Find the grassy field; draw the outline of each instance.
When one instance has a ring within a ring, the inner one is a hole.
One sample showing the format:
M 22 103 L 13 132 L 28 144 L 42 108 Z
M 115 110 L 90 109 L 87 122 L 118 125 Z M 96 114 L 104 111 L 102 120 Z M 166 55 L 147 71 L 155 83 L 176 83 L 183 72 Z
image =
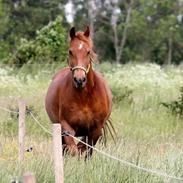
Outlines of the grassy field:
M 173 115 L 160 103 L 165 102 L 170 102 L 178 98 L 180 94 L 179 90 L 183 83 L 183 66 L 175 67 L 171 66 L 164 68 L 153 64 L 116 66 L 108 64 L 95 65 L 95 68 L 103 73 L 109 84 L 113 92 L 113 108 L 112 117 L 117 133 L 117 142 L 115 145 L 109 135 L 107 147 L 98 143 L 96 147 L 117 157 L 147 168 L 158 170 L 177 177 L 183 177 L 183 119 Z M 15 180 L 21 180 L 22 173 L 28 170 L 35 172 L 38 183 L 54 183 L 54 178 L 52 160 L 51 137 L 40 128 L 28 114 L 26 121 L 26 148 L 33 147 L 33 151 L 25 154 L 25 162 L 20 165 L 17 160 L 18 149 L 17 144 L 18 125 L 17 116 L 4 111 L 0 109 L 0 183 L 6 183 Z M 56 65 L 29 65 L 19 69 L 13 69 L 3 66 L 0 70 L 0 105 L 12 110 L 17 110 L 17 98 L 24 98 L 32 112 L 42 123 L 45 127 L 51 131 L 51 125 L 46 114 L 44 107 L 44 98 L 49 84 L 53 75 L 59 67 Z M 85 163 L 84 158 L 70 157 L 68 156 L 64 158 L 64 169 L 65 183 L 154 183 L 181 182 L 178 181 L 156 176 L 124 165 L 114 160 L 111 160 L 95 152 L 91 160 Z

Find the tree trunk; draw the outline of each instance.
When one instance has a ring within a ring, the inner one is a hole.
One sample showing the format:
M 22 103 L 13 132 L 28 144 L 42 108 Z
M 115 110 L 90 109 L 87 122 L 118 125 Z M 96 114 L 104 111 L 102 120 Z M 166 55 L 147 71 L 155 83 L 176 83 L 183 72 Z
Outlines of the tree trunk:
M 119 52 L 119 48 L 118 43 L 119 42 L 117 33 L 117 29 L 116 25 L 113 25 L 112 29 L 113 27 L 114 37 L 114 42 L 115 52 L 116 60 L 116 64 L 120 64 Z
M 133 0 L 131 0 L 129 3 L 127 13 L 125 24 L 125 25 L 122 38 L 120 47 L 119 54 L 120 59 L 122 59 L 123 55 L 123 51 L 126 41 L 127 37 L 127 33 L 129 25 L 130 19 L 131 21 L 131 16 L 132 10 Z
M 93 41 L 94 27 L 94 21 L 96 16 L 96 12 L 97 10 L 95 8 L 95 4 L 94 0 L 90 0 L 86 1 L 88 2 L 87 6 L 88 6 L 87 10 L 88 8 L 88 16 L 89 20 L 90 32 L 91 38 Z
M 125 25 L 122 36 L 121 40 L 119 40 L 119 37 L 117 31 L 117 19 L 113 22 L 112 26 L 114 35 L 114 43 L 116 59 L 116 63 L 119 64 L 120 64 L 121 59 L 122 59 L 123 54 L 123 50 L 126 42 L 127 37 L 127 33 L 130 20 L 131 20 L 131 16 L 132 10 L 133 0 L 129 0 L 131 1 L 128 4 L 127 14 L 126 16 Z M 117 4 L 115 4 L 114 9 L 116 9 L 117 8 Z

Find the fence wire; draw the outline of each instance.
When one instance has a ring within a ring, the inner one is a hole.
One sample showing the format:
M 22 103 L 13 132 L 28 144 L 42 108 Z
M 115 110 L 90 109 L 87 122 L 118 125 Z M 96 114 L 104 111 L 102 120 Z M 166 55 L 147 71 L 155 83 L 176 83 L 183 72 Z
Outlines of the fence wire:
M 1 106 L 0 105 L 0 109 L 1 109 L 7 112 L 12 113 L 18 114 L 20 112 L 16 111 L 15 111 L 5 108 Z
M 30 110 L 29 113 L 34 120 L 42 129 L 42 130 L 52 136 L 52 133 L 43 126 L 37 119 Z
M 134 168 L 144 171 L 148 173 L 155 174 L 155 175 L 167 178 L 176 180 L 183 181 L 183 178 L 177 177 L 170 175 L 167 174 L 163 172 L 157 171 L 159 170 L 154 170 L 146 168 L 143 167 L 127 161 L 122 159 L 120 159 L 116 157 L 101 150 L 97 149 L 97 148 L 90 145 L 86 143 L 78 138 L 74 136 L 69 133 L 65 132 L 66 133 L 68 133 L 66 134 L 79 142 L 83 143 L 85 145 L 90 148 L 91 148 L 97 152 L 111 159 L 115 160 L 119 162 L 121 162 L 121 163 Z
M 155 170 L 146 168 L 143 167 L 127 161 L 122 159 L 120 159 L 114 156 L 103 151 L 98 149 L 98 148 L 92 146 L 76 137 L 65 131 L 64 134 L 66 134 L 66 135 L 71 137 L 77 141 L 82 143 L 88 147 L 91 148 L 97 152 L 103 155 L 104 155 L 104 156 L 117 161 L 121 163 L 134 168 L 148 173 L 153 174 L 158 176 L 163 177 L 170 179 L 178 180 L 179 181 L 183 181 L 183 178 L 177 177 L 170 175 L 166 174 L 168 173 L 160 172 L 159 170 Z M 37 122 L 38 124 L 39 122 L 39 126 L 42 126 L 38 120 L 34 117 L 33 117 Z M 42 128 L 45 132 L 48 131 L 43 128 Z M 51 134 L 51 132 L 48 133 Z M 62 136 L 64 136 L 63 134 Z

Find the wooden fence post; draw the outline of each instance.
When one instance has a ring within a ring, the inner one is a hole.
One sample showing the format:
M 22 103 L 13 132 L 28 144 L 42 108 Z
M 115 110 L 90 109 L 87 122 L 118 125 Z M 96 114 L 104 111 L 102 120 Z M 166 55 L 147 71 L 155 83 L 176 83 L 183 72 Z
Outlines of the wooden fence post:
M 18 105 L 19 103 L 19 133 L 18 131 L 19 135 L 19 151 L 18 158 L 19 162 L 22 162 L 24 159 L 24 153 L 25 149 L 24 146 L 25 130 L 25 117 L 26 109 L 26 105 L 24 100 L 19 100 Z
M 26 172 L 23 176 L 23 183 L 36 183 L 36 179 L 34 174 L 30 172 Z
M 64 182 L 63 165 L 62 148 L 62 142 L 61 129 L 61 125 L 57 123 L 58 124 L 53 124 L 53 155 L 54 165 L 55 179 L 55 183 L 62 183 Z

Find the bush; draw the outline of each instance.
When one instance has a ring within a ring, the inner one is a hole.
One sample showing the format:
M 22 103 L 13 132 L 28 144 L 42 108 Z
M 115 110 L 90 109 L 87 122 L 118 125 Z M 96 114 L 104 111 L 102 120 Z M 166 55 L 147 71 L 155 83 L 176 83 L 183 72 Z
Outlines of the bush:
M 110 89 L 112 90 L 113 100 L 114 103 L 126 102 L 130 104 L 134 101 L 133 100 L 132 95 L 133 91 L 127 87 L 114 86 Z
M 183 88 L 182 86 L 180 90 L 181 94 L 180 96 L 177 100 L 170 102 L 172 103 L 162 103 L 163 106 L 167 108 L 168 108 L 169 112 L 170 110 L 172 114 L 182 117 L 183 115 Z
M 125 82 L 124 84 L 124 79 L 125 75 L 123 75 L 123 66 L 121 65 L 116 65 L 108 63 L 103 63 L 95 67 L 103 74 L 107 81 L 111 89 L 113 98 L 113 102 L 118 104 L 121 103 L 125 103 L 131 104 L 133 101 L 133 96 L 132 98 L 133 90 L 133 89 L 129 87 Z
M 36 38 L 33 40 L 22 39 L 20 44 L 17 49 L 16 53 L 11 55 L 6 61 L 7 63 L 11 64 L 15 64 L 21 67 L 23 64 L 28 63 L 49 63 L 61 61 L 62 62 L 66 60 L 67 54 L 67 35 L 66 31 L 61 25 L 62 18 L 61 17 L 57 17 L 56 21 L 51 22 L 46 26 L 41 29 L 41 30 L 37 32 Z

